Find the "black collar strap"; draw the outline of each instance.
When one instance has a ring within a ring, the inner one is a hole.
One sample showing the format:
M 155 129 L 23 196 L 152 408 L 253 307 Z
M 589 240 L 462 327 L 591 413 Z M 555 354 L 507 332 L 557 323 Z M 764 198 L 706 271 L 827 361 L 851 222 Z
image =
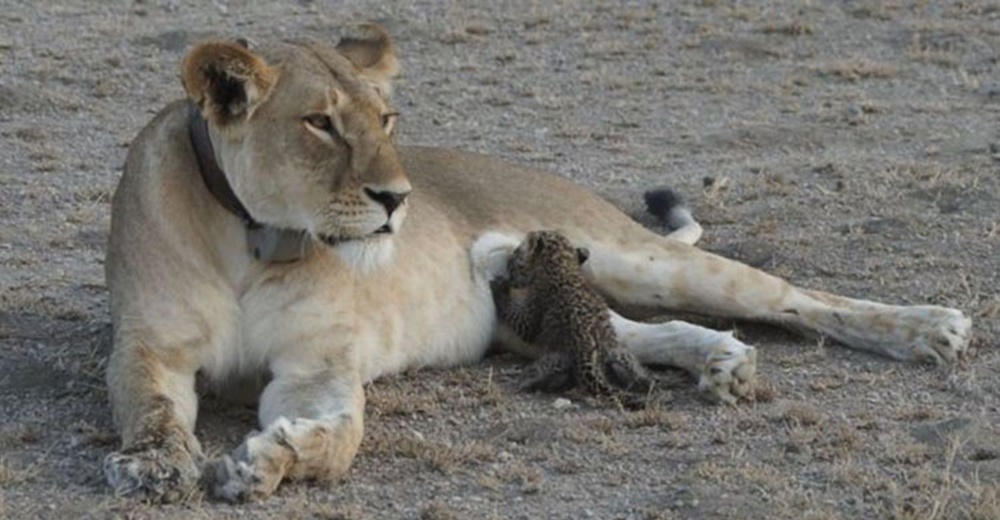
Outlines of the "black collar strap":
M 254 219 L 233 191 L 216 159 L 213 146 L 210 140 L 207 121 L 202 117 L 199 107 L 194 102 L 188 102 L 188 127 L 190 139 L 195 152 L 201 176 L 207 188 L 217 201 L 226 209 L 241 219 L 249 229 L 258 228 L 262 225 Z
M 220 205 L 239 218 L 247 228 L 247 241 L 249 252 L 256 259 L 268 263 L 297 261 L 308 255 L 313 247 L 313 241 L 305 230 L 281 229 L 259 223 L 253 218 L 234 192 L 217 161 L 209 136 L 208 126 L 196 104 L 188 102 L 188 127 L 190 140 L 194 150 L 202 180 L 209 191 Z

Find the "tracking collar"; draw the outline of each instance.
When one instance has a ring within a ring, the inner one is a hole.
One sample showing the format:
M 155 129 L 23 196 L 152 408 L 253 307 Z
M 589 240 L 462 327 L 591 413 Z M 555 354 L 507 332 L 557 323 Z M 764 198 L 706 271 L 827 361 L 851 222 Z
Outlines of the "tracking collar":
M 194 102 L 188 102 L 188 130 L 190 139 L 198 164 L 200 175 L 206 187 L 220 205 L 242 221 L 247 231 L 247 239 L 248 251 L 255 259 L 267 263 L 293 262 L 302 259 L 312 251 L 314 244 L 307 231 L 272 227 L 256 221 L 236 195 L 217 161 L 209 135 L 208 124 L 202 116 L 199 108 Z

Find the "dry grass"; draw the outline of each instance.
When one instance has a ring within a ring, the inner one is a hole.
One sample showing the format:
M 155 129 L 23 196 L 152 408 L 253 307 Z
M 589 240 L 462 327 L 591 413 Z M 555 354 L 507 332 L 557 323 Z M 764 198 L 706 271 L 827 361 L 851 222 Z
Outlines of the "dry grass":
M 443 503 L 435 501 L 425 506 L 420 513 L 420 520 L 455 520 L 459 518 L 458 514 L 455 510 Z
M 781 408 L 779 419 L 794 427 L 810 427 L 822 424 L 826 419 L 826 415 L 813 404 L 802 402 L 786 402 Z
M 925 464 L 911 470 L 901 469 L 898 479 L 886 482 L 882 512 L 883 517 L 902 520 L 943 520 L 947 519 L 992 520 L 1000 517 L 1000 486 L 993 482 L 983 482 L 976 473 L 969 478 L 958 477 L 954 472 L 955 462 L 962 450 L 963 443 L 954 437 L 947 447 L 942 468 L 938 469 Z
M 543 473 L 541 469 L 519 462 L 515 462 L 501 468 L 497 473 L 497 478 L 504 482 L 515 486 L 524 494 L 536 494 L 541 492 L 543 483 Z
M 477 441 L 466 441 L 455 443 L 425 440 L 422 435 L 414 433 L 406 434 L 395 433 L 387 433 L 369 434 L 362 445 L 362 454 L 369 456 L 412 459 L 422 463 L 432 469 L 447 474 L 468 466 L 480 463 L 496 461 L 497 449 L 489 443 Z
M 810 23 L 799 20 L 794 21 L 776 22 L 769 23 L 758 29 L 758 32 L 765 34 L 772 34 L 788 36 L 797 36 L 810 35 L 815 32 L 814 26 Z
M 625 413 L 624 425 L 630 428 L 657 427 L 664 430 L 671 431 L 676 431 L 684 429 L 688 423 L 687 416 L 681 413 L 669 411 L 661 407 L 649 407 L 644 409 Z
M 40 469 L 37 465 L 19 466 L 4 458 L 0 458 L 0 488 L 6 488 L 31 482 L 39 474 Z
M 24 423 L 0 430 L 0 448 L 12 448 L 39 443 L 43 431 L 41 425 L 37 423 Z
M 753 395 L 751 400 L 758 403 L 770 403 L 774 401 L 779 394 L 776 385 L 770 380 L 759 377 L 753 389 Z
M 868 79 L 886 79 L 895 77 L 900 73 L 897 65 L 877 61 L 863 57 L 837 60 L 823 65 L 814 66 L 814 70 L 823 76 L 828 76 L 852 82 Z
M 905 422 L 919 422 L 937 419 L 941 417 L 941 412 L 937 409 L 925 406 L 917 406 L 913 407 L 907 407 L 894 413 L 894 420 Z
M 82 321 L 91 317 L 91 313 L 79 303 L 60 300 L 45 294 L 40 294 L 37 289 L 29 287 L 1 287 L 0 292 L 0 309 L 17 314 L 32 314 L 44 316 L 51 316 L 59 319 L 71 321 Z M 25 256 L 25 262 L 29 264 L 35 260 Z
M 373 417 L 386 417 L 416 414 L 432 414 L 441 410 L 441 401 L 437 392 L 413 392 L 391 387 L 385 387 L 375 384 L 369 386 L 366 397 L 366 406 Z
M 915 40 L 908 50 L 908 54 L 911 60 L 929 63 L 939 66 L 949 68 L 956 68 L 959 64 L 959 56 L 950 51 L 938 49 L 928 46 L 922 44 L 917 38 Z

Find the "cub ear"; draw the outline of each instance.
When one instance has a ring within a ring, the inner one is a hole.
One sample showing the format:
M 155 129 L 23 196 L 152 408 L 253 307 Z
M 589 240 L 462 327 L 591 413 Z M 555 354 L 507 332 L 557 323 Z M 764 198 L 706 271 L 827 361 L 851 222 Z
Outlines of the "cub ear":
M 576 248 L 576 253 L 579 264 L 582 265 L 590 258 L 590 252 L 588 248 L 581 247 Z
M 200 43 L 188 53 L 182 64 L 182 81 L 189 98 L 200 106 L 204 118 L 220 126 L 250 115 L 255 107 L 266 98 L 277 79 L 277 74 L 259 57 L 251 52 L 240 42 L 218 42 Z
M 360 37 L 344 36 L 335 48 L 358 68 L 361 76 L 374 83 L 384 94 L 388 95 L 391 89 L 391 80 L 399 74 L 399 62 L 395 52 L 394 46 L 387 32 L 378 25 L 369 23 L 358 26 Z

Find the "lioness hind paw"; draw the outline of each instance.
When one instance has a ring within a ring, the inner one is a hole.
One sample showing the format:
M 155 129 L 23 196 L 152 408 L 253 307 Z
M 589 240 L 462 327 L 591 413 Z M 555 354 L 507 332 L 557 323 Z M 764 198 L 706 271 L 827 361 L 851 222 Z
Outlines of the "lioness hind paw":
M 705 362 L 699 382 L 699 389 L 711 400 L 727 404 L 735 404 L 738 399 L 749 396 L 756 380 L 756 348 L 745 345 L 734 338 L 730 338 L 731 340 L 712 349 Z
M 968 351 L 971 338 L 971 320 L 959 311 L 952 309 L 932 307 L 925 307 L 916 309 L 923 312 L 923 322 L 914 327 L 915 331 L 913 345 L 913 357 L 918 360 L 924 360 L 939 364 L 954 363 Z

